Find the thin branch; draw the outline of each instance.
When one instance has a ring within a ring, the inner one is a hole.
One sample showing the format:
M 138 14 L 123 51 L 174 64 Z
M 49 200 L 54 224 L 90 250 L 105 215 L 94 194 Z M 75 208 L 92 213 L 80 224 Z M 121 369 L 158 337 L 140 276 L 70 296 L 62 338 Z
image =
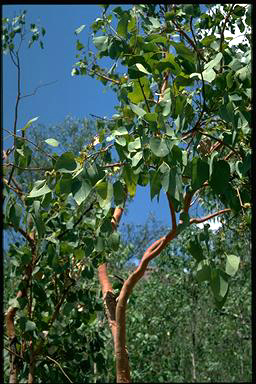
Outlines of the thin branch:
M 74 383 L 73 382 L 65 372 L 61 366 L 57 361 L 52 358 L 48 356 L 46 356 L 46 358 L 55 363 L 59 368 L 63 374 L 68 380 L 70 383 Z
M 90 69 L 90 71 L 94 73 L 96 75 L 103 78 L 104 79 L 108 81 L 110 81 L 116 84 L 120 85 L 120 81 L 115 79 L 113 79 L 105 75 L 95 71 L 95 70 Z
M 34 239 L 26 232 L 26 231 L 19 227 L 13 226 L 15 225 L 10 222 L 7 222 L 6 224 L 12 227 L 18 231 L 18 232 L 22 234 L 22 236 L 26 238 L 26 240 L 30 243 L 31 247 L 33 247 L 34 249 L 35 243 Z
M 49 171 L 53 169 L 49 167 L 45 168 L 29 167 L 30 168 L 23 167 L 25 168 L 16 165 L 12 163 L 7 163 L 2 165 L 4 166 L 2 167 L 12 167 L 25 171 Z
M 173 19 L 172 22 L 178 30 L 176 31 L 178 32 L 185 37 L 187 41 L 193 48 L 201 58 L 203 61 L 207 61 L 206 60 L 199 49 L 197 47 L 193 41 L 184 31 Z
M 217 216 L 231 211 L 230 207 L 225 209 L 221 210 L 212 214 L 210 214 L 204 217 L 200 218 L 191 218 L 190 220 L 190 224 L 197 223 L 201 223 L 213 218 Z
M 19 195 L 24 195 L 26 194 L 17 188 L 12 187 L 14 186 L 9 185 L 7 180 L 4 178 L 3 179 L 4 183 L 11 189 L 16 193 Z
M 94 199 L 90 205 L 79 218 L 74 224 L 72 228 L 73 229 L 67 229 L 63 232 L 58 235 L 57 238 L 59 239 L 61 238 L 67 233 L 71 230 L 73 231 L 74 227 L 76 227 L 82 220 L 85 215 L 92 209 L 94 204 L 97 201 L 95 200 Z
M 148 104 L 148 102 L 145 95 L 143 87 L 141 83 L 140 78 L 138 78 L 138 80 L 143 96 L 147 107 L 149 114 L 150 112 L 150 108 Z
M 18 114 L 18 110 L 20 99 L 20 66 L 19 57 L 18 53 L 16 53 L 17 63 L 16 68 L 17 66 L 17 77 L 18 75 L 17 83 L 18 81 L 17 88 L 18 86 L 17 92 L 16 103 L 15 107 L 14 126 L 13 132 L 14 136 L 14 147 L 16 147 L 16 134 L 17 126 Z M 8 181 L 8 184 L 10 184 L 14 171 L 14 167 L 13 167 L 10 173 Z
M 55 310 L 48 324 L 48 330 L 52 325 L 53 323 L 56 319 L 59 313 L 61 306 L 63 303 L 70 288 L 75 282 L 76 281 L 72 281 L 72 283 L 66 288 L 65 288 L 61 297 L 55 308 Z
M 223 26 L 220 37 L 220 50 L 218 51 L 222 52 L 222 48 L 224 40 L 224 35 L 226 24 L 230 16 L 232 11 L 236 4 L 232 4 L 230 9 L 228 13 L 225 18 Z
M 54 84 L 55 83 L 59 81 L 57 80 L 50 82 L 44 84 L 38 85 L 32 93 L 25 95 L 21 96 L 20 99 L 20 100 L 27 97 L 34 96 L 39 88 Z
M 224 141 L 213 136 L 207 133 L 202 132 L 204 131 L 199 130 L 199 132 L 203 135 L 208 137 L 216 141 L 217 141 L 224 146 L 225 146 L 230 149 L 230 150 L 236 154 L 241 158 L 241 157 L 240 153 L 235 150 L 228 144 L 224 143 Z
M 56 159 L 45 151 L 30 140 L 28 138 L 22 137 L 15 135 L 10 131 L 4 128 L 2 129 L 7 132 L 11 135 L 15 137 L 17 137 L 22 140 L 24 140 L 28 142 L 37 148 L 38 151 L 40 151 L 45 154 L 50 158 L 53 160 L 54 160 Z
M 99 116 L 92 114 L 89 115 L 92 116 L 92 117 L 106 121 L 111 121 L 112 119 L 107 118 L 103 118 Z
M 127 163 L 123 162 L 115 162 L 117 163 L 112 163 L 101 166 L 104 168 L 110 168 L 119 167 L 127 165 Z
M 202 84 L 203 103 L 203 110 L 201 114 L 201 118 L 202 118 L 203 112 L 206 111 L 207 106 L 206 108 L 205 93 L 205 86 L 204 79 L 202 73 L 202 68 L 199 53 L 198 55 L 198 51 L 196 51 L 198 59 L 199 67 L 201 76 Z M 197 43 L 196 38 L 194 34 L 192 22 L 193 20 L 193 16 L 191 16 L 190 19 L 190 27 L 192 35 L 194 40 L 195 46 L 197 46 Z M 200 120 L 199 121 L 200 123 Z
M 12 350 L 5 346 L 4 345 L 4 349 L 5 349 L 10 353 L 22 360 L 24 360 L 24 358 L 23 357 L 16 353 Z

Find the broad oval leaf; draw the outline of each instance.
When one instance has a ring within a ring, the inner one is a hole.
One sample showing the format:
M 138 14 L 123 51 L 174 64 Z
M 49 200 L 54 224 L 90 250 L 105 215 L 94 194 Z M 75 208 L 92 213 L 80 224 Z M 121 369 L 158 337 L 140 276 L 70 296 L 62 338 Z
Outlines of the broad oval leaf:
M 60 156 L 56 162 L 55 166 L 55 170 L 57 170 L 60 172 L 67 173 L 72 172 L 77 168 L 77 164 L 74 158 L 74 156 L 72 152 L 66 152 Z
M 27 197 L 29 198 L 33 198 L 38 197 L 45 195 L 50 192 L 51 192 L 51 190 L 46 183 L 46 180 L 43 184 L 43 186 L 40 182 L 40 187 L 34 186 L 34 187 L 31 191 Z
M 197 157 L 192 160 L 192 175 L 191 186 L 193 190 L 196 190 L 201 187 L 204 182 L 209 179 L 209 167 L 208 163 L 202 160 L 201 158 Z
M 203 260 L 198 263 L 196 274 L 196 277 L 199 282 L 208 281 L 210 280 L 211 274 L 211 269 L 208 260 Z
M 52 138 L 48 138 L 50 139 L 46 139 L 45 142 L 50 145 L 54 147 L 58 147 L 59 143 L 56 139 Z
M 216 193 L 221 193 L 225 191 L 228 185 L 230 176 L 230 167 L 227 161 L 223 160 L 218 160 L 220 161 L 214 161 L 212 165 L 212 173 L 210 179 L 210 184 Z
M 229 285 L 228 281 L 228 277 L 225 273 L 225 272 L 217 268 L 211 270 L 211 279 L 210 283 L 211 289 L 214 295 L 214 297 L 217 302 L 221 302 L 227 294 Z
M 103 51 L 107 49 L 108 45 L 108 36 L 98 36 L 100 37 L 95 37 L 93 38 L 93 42 L 95 46 L 99 51 Z
M 140 70 L 138 71 L 142 72 L 146 74 L 150 74 L 146 69 L 141 63 L 136 63 L 135 66 Z
M 150 148 L 154 154 L 155 155 L 158 157 L 164 157 L 168 155 L 169 153 L 170 152 L 165 139 L 164 138 L 152 137 L 151 137 L 149 142 Z
M 226 265 L 225 272 L 230 276 L 234 276 L 236 273 L 239 267 L 240 261 L 240 257 L 233 255 L 227 255 Z
M 216 77 L 216 75 L 215 71 L 211 68 L 207 68 L 206 70 L 202 72 L 203 79 L 208 82 L 212 82 Z
M 77 35 L 83 31 L 83 30 L 86 26 L 87 25 L 82 25 L 75 30 L 75 34 Z
M 137 115 L 141 117 L 145 115 L 146 113 L 147 112 L 143 109 L 132 103 L 130 103 L 130 106 L 133 112 Z
M 80 205 L 86 199 L 90 192 L 92 188 L 91 187 L 87 182 L 83 180 L 82 182 L 77 180 L 76 181 L 76 186 L 75 183 L 72 191 L 73 195 L 73 196 L 77 204 Z M 75 186 L 75 190 L 74 188 Z

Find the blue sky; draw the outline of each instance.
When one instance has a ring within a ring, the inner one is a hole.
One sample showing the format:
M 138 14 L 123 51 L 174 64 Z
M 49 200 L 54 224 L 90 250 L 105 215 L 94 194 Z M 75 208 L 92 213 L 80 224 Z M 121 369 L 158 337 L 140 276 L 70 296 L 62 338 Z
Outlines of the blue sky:
M 68 114 L 76 118 L 89 117 L 89 114 L 110 117 L 116 112 L 114 107 L 117 103 L 115 95 L 109 88 L 105 93 L 105 88 L 98 80 L 87 77 L 71 77 L 72 66 L 76 60 L 76 53 L 75 45 L 77 37 L 73 32 L 81 25 L 85 23 L 86 27 L 79 37 L 82 43 L 87 43 L 88 37 L 91 33 L 90 24 L 101 15 L 101 9 L 97 4 L 75 5 L 41 5 L 21 4 L 17 5 L 3 5 L 3 17 L 11 18 L 18 15 L 23 10 L 27 10 L 26 18 L 28 25 L 33 22 L 42 26 L 46 29 L 46 34 L 43 40 L 45 49 L 41 50 L 37 44 L 28 50 L 25 42 L 20 54 L 21 62 L 21 94 L 28 94 L 34 91 L 38 85 L 56 81 L 54 84 L 38 89 L 35 96 L 23 99 L 20 104 L 19 116 L 17 129 L 21 129 L 31 118 L 39 116 L 38 122 L 47 126 L 62 122 Z M 159 204 L 155 198 L 151 203 L 149 188 L 138 187 L 134 202 L 130 204 L 128 214 L 122 218 L 122 222 L 143 224 L 151 212 L 166 225 L 170 224 L 169 210 L 165 194 L 161 194 Z M 3 56 L 3 128 L 13 130 L 14 111 L 17 88 L 17 74 L 8 54 Z M 3 144 L 5 148 L 11 145 L 12 141 L 8 141 Z

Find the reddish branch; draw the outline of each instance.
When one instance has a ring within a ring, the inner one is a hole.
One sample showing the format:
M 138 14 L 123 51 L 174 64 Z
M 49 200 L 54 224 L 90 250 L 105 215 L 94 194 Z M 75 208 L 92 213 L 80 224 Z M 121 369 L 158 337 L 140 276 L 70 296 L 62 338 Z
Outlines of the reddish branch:
M 197 223 L 201 223 L 213 218 L 217 216 L 231 211 L 230 207 L 225 209 L 221 210 L 212 214 L 210 214 L 204 217 L 200 218 L 191 218 L 190 220 L 190 224 Z

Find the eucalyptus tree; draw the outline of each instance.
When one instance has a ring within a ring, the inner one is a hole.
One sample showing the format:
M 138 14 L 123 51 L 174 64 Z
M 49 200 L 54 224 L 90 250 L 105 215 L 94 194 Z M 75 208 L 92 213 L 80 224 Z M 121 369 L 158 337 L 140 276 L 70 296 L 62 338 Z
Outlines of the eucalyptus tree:
M 131 378 L 126 342 L 126 313 L 127 301 L 134 287 L 144 274 L 149 262 L 162 252 L 169 243 L 195 223 L 202 223 L 221 214 L 229 218 L 240 213 L 250 220 L 251 149 L 250 144 L 251 105 L 250 44 L 251 7 L 247 5 L 226 4 L 222 6 L 191 4 L 163 5 L 143 4 L 123 8 L 119 5 L 109 11 L 109 5 L 102 5 L 102 15 L 91 24 L 95 52 L 89 49 L 77 38 L 85 29 L 84 25 L 76 29 L 78 51 L 72 75 L 88 75 L 111 87 L 117 98 L 116 113 L 109 119 L 99 119 L 97 135 L 76 156 L 71 150 L 50 155 L 51 165 L 28 193 L 14 186 L 13 174 L 29 167 L 33 153 L 26 138 L 27 125 L 19 138 L 14 125 L 14 162 L 4 180 L 6 197 L 15 192 L 22 197 L 20 205 L 12 201 L 6 203 L 5 226 L 14 226 L 27 242 L 14 250 L 19 256 L 18 269 L 21 279 L 18 296 L 7 310 L 7 329 L 11 347 L 16 337 L 14 319 L 19 305 L 22 313 L 19 318 L 20 333 L 32 346 L 28 351 L 29 382 L 33 382 L 36 360 L 47 342 L 50 331 L 70 290 L 75 286 L 81 275 L 88 276 L 93 268 L 97 267 L 102 290 L 104 306 L 113 337 L 116 363 L 116 382 L 130 382 Z M 160 192 L 165 194 L 169 205 L 171 228 L 146 249 L 137 268 L 125 279 L 118 298 L 114 294 L 106 262 L 119 252 L 120 235 L 117 230 L 127 198 L 135 198 L 137 185 L 150 187 L 150 198 L 159 198 Z M 207 257 L 211 254 L 207 224 L 200 236 L 191 235 L 189 249 L 197 263 L 197 276 L 200 281 L 207 281 L 213 293 L 216 305 L 221 309 L 227 298 L 231 279 L 239 268 L 240 255 L 226 254 L 224 267 Z M 48 303 L 43 324 L 38 319 L 45 285 L 49 288 Z M 244 44 L 231 45 L 227 32 L 234 33 L 236 27 L 244 37 Z M 190 208 L 196 201 L 205 209 L 204 216 L 190 218 Z M 55 274 L 55 284 L 49 281 L 53 269 Z M 55 138 L 48 138 L 48 144 L 55 145 Z M 38 340 L 40 331 L 47 337 Z M 103 67 L 111 61 L 110 69 Z M 9 44 L 10 54 L 15 48 Z M 8 162 L 8 150 L 4 157 Z M 42 288 L 35 292 L 37 284 Z

